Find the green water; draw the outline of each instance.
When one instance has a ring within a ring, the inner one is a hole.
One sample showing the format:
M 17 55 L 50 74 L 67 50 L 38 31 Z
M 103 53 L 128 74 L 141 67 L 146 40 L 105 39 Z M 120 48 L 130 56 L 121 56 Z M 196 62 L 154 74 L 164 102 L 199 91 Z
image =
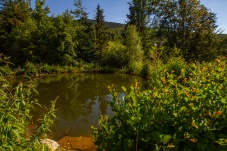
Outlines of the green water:
M 91 132 L 90 125 L 98 126 L 98 118 L 100 114 L 107 114 L 111 116 L 112 114 L 111 110 L 108 106 L 108 101 L 112 100 L 107 87 L 114 84 L 117 92 L 119 92 L 119 96 L 121 99 L 124 95 L 121 88 L 123 86 L 129 86 L 137 80 L 142 81 L 138 77 L 130 76 L 129 75 L 113 74 L 70 74 L 66 75 L 60 75 L 44 76 L 38 79 L 37 80 L 37 89 L 39 93 L 38 99 L 40 104 L 48 107 L 51 101 L 58 97 L 56 106 L 57 110 L 57 119 L 54 124 L 52 131 L 52 135 L 53 139 L 57 140 L 65 136 L 90 136 Z M 37 118 L 41 118 L 44 110 L 36 108 L 33 115 Z

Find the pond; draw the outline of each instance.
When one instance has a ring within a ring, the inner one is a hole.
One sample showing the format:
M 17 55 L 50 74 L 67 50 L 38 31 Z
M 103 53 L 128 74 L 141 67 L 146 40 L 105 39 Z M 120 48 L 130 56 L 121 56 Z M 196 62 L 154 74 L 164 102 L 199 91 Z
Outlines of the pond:
M 56 105 L 57 111 L 57 118 L 52 129 L 52 136 L 54 140 L 58 140 L 65 136 L 90 136 L 91 132 L 91 125 L 98 127 L 98 118 L 100 114 L 104 115 L 105 114 L 112 115 L 111 109 L 108 106 L 108 101 L 112 100 L 107 86 L 110 86 L 114 84 L 116 91 L 119 92 L 119 97 L 123 98 L 124 94 L 121 88 L 123 86 L 129 86 L 137 81 L 142 81 L 140 78 L 133 76 L 118 74 L 90 74 L 77 74 L 55 75 L 44 76 L 40 77 L 37 81 L 37 89 L 39 93 L 38 100 L 41 105 L 49 107 L 50 105 L 50 101 L 55 100 L 56 97 L 58 97 Z M 43 110 L 36 108 L 33 114 L 34 114 L 35 118 L 42 118 Z

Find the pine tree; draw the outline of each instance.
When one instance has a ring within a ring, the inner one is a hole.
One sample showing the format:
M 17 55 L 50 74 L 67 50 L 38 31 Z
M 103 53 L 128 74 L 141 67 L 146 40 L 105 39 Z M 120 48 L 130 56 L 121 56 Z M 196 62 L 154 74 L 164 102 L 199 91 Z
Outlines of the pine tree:
M 151 17 L 153 13 L 154 9 L 154 1 L 158 1 L 156 0 L 133 0 L 127 4 L 129 4 L 129 13 L 127 16 L 127 22 L 126 29 L 128 25 L 132 25 L 136 26 L 137 30 L 138 31 L 141 38 L 142 46 L 142 48 L 147 56 L 154 42 L 153 36 L 152 33 L 153 33 L 151 28 L 150 27 L 151 21 L 152 21 Z
M 36 2 L 35 8 L 32 12 L 32 17 L 38 22 L 43 22 L 45 18 L 46 19 L 50 17 L 46 16 L 50 13 L 50 8 L 47 6 L 45 6 L 46 1 L 44 0 L 36 0 L 35 4 Z
M 88 12 L 87 14 L 86 9 L 87 8 L 83 7 L 82 0 L 74 0 L 74 4 L 73 5 L 75 6 L 75 10 L 71 10 L 71 12 L 74 16 L 74 18 L 78 20 L 81 25 L 89 26 L 91 25 L 88 20 Z
M 104 17 L 103 13 L 104 13 L 103 9 L 100 8 L 100 5 L 97 5 L 96 11 L 95 22 L 96 20 L 95 25 L 95 46 L 97 53 L 97 57 L 99 58 L 97 58 L 98 60 L 101 56 L 102 51 L 105 49 L 107 42 L 106 34 L 105 23 Z
M 74 0 L 74 2 L 75 10 L 71 10 L 71 12 L 74 16 L 75 20 L 76 18 L 75 24 L 79 23 L 79 29 L 77 33 L 78 42 L 77 47 L 77 54 L 78 58 L 82 59 L 87 62 L 93 62 L 95 59 L 94 40 L 94 30 L 90 21 L 89 23 L 88 16 L 88 12 L 87 14 L 86 9 L 82 4 L 82 0 Z
M 127 24 L 130 25 L 135 25 L 140 33 L 144 34 L 145 31 L 148 26 L 149 21 L 151 13 L 151 1 L 149 0 L 133 0 L 127 4 L 129 4 L 129 14 L 127 16 L 128 19 Z
M 30 16 L 31 13 L 30 2 L 31 4 L 30 0 L 1 0 L 0 3 L 0 53 L 2 53 L 6 55 L 9 55 L 8 46 L 9 42 L 8 41 L 9 35 L 13 29 L 19 26 L 27 20 Z

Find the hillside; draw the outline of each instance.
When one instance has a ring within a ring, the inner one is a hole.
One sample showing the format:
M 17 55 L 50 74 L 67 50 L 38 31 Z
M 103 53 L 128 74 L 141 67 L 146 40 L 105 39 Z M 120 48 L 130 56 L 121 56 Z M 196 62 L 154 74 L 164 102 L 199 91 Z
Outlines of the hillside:
M 125 24 L 113 22 L 105 22 L 106 29 L 107 28 L 124 28 L 125 26 Z M 95 24 L 95 20 L 88 20 L 94 25 Z

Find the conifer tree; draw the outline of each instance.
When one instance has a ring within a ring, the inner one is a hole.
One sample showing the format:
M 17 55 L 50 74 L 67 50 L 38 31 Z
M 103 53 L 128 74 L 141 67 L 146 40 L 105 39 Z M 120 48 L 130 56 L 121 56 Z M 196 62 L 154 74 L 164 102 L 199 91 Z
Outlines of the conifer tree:
M 75 8 L 74 10 L 71 10 L 71 12 L 76 20 L 76 22 L 74 22 L 79 24 L 79 29 L 77 33 L 78 42 L 77 47 L 77 54 L 78 58 L 82 59 L 87 62 L 93 62 L 95 59 L 94 40 L 94 29 L 92 28 L 92 24 L 90 21 L 89 23 L 88 14 L 85 7 L 83 7 L 82 0 L 74 0 L 74 4 Z
M 107 43 L 106 32 L 105 26 L 105 22 L 103 13 L 104 13 L 103 9 L 100 8 L 100 5 L 97 5 L 96 11 L 95 22 L 95 45 L 96 53 L 98 58 L 97 58 L 98 60 L 101 56 L 102 51 L 104 50 Z
M 149 56 L 148 55 L 150 50 L 154 42 L 153 33 L 152 29 L 150 27 L 150 23 L 153 21 L 152 18 L 151 18 L 154 12 L 154 2 L 158 0 L 133 0 L 127 4 L 129 4 L 129 14 L 127 14 L 127 19 L 128 19 L 126 23 L 127 23 L 126 28 L 128 25 L 132 25 L 136 26 L 137 31 L 138 31 L 141 38 L 142 45 L 142 49 L 144 50 L 145 55 Z
M 148 25 L 151 12 L 151 5 L 152 7 L 150 0 L 133 0 L 127 4 L 129 4 L 129 14 L 127 16 L 128 19 L 127 24 L 131 25 L 135 25 L 140 33 L 144 34 L 145 31 Z
M 9 55 L 8 46 L 9 42 L 8 41 L 9 35 L 13 29 L 17 27 L 26 21 L 30 16 L 31 11 L 30 4 L 31 3 L 30 0 L 0 0 L 0 53 L 2 53 L 6 55 Z

